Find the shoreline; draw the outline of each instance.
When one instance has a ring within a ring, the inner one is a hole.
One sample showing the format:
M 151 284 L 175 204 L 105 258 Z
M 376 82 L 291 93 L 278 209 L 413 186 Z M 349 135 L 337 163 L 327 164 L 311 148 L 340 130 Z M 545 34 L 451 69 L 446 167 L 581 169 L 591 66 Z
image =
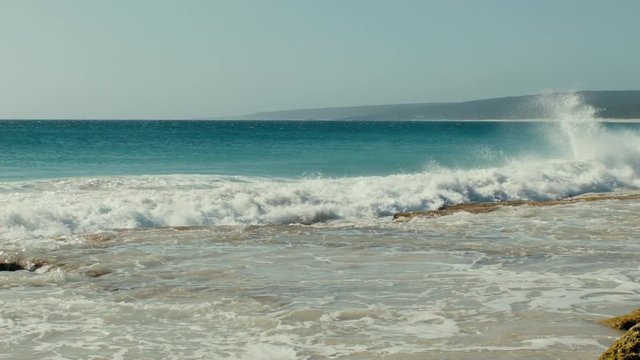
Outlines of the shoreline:
M 466 216 L 450 221 L 429 221 L 393 224 L 388 216 L 380 219 L 382 228 L 356 230 L 277 227 L 220 228 L 185 234 L 189 227 L 140 234 L 108 232 L 93 243 L 68 246 L 54 253 L 43 249 L 17 255 L 13 260 L 24 269 L 14 274 L 0 273 L 7 287 L 18 289 L 28 305 L 11 300 L 11 294 L 5 293 L 9 311 L 29 317 L 39 326 L 56 328 L 71 336 L 84 337 L 87 346 L 96 344 L 92 337 L 103 331 L 124 334 L 131 342 L 109 344 L 115 349 L 150 340 L 128 324 L 151 307 L 158 310 L 153 317 L 142 317 L 136 321 L 147 329 L 162 329 L 185 334 L 220 358 L 224 348 L 241 348 L 244 344 L 236 340 L 248 331 L 274 334 L 266 340 L 287 339 L 287 350 L 323 357 L 318 348 L 342 353 L 345 357 L 357 356 L 350 344 L 361 345 L 363 356 L 371 359 L 389 357 L 379 348 L 397 346 L 398 357 L 468 359 L 475 357 L 499 359 L 521 358 L 596 359 L 623 334 L 598 324 L 600 319 L 629 310 L 636 302 L 634 278 L 628 278 L 629 272 L 635 274 L 636 246 L 628 246 L 638 238 L 636 212 L 640 203 L 612 201 L 590 205 L 543 209 L 534 212 L 542 222 L 535 229 L 526 227 L 497 238 L 482 236 L 512 218 L 521 219 L 525 225 L 535 219 L 523 215 L 531 210 L 497 212 L 483 217 Z M 609 239 L 620 243 L 620 248 L 600 238 L 588 243 L 563 231 L 538 234 L 543 244 L 522 237 L 549 227 L 573 213 L 577 223 L 567 225 L 573 235 L 592 225 L 601 234 L 616 222 L 613 210 L 625 213 L 618 229 Z M 246 319 L 257 326 L 226 327 L 226 322 L 213 322 L 202 314 L 216 311 Z M 8 351 L 33 346 L 27 328 L 16 321 Z M 160 358 L 181 351 L 181 343 L 160 337 L 167 345 L 153 354 Z M 63 320 L 76 326 L 75 313 L 105 322 L 105 326 L 81 323 L 73 330 L 64 328 Z M 342 299 L 319 303 L 316 299 L 329 287 Z M 634 198 L 630 192 L 602 194 L 597 199 L 608 197 Z M 324 343 L 325 330 L 347 335 Z M 211 341 L 202 333 L 224 333 L 225 339 Z M 299 266 L 308 269 L 303 282 L 292 268 Z M 49 349 L 66 345 L 55 339 L 43 342 Z M 25 351 L 23 358 L 38 358 L 43 352 Z M 294 341 L 301 331 L 307 336 L 305 344 Z M 26 271 L 41 258 L 43 268 Z M 52 314 L 62 321 L 54 322 L 40 314 Z M 67 315 L 58 304 L 72 304 Z M 280 321 L 291 328 L 272 327 Z M 366 336 L 348 335 L 354 329 Z M 590 215 L 603 221 L 589 223 Z M 560 245 L 554 235 L 567 240 Z M 579 197 L 584 202 L 594 194 Z M 231 301 L 239 307 L 224 307 Z M 318 347 L 306 345 L 317 340 Z M 112 349 L 100 354 L 108 357 Z M 412 356 L 412 349 L 422 349 Z M 170 306 L 181 309 L 167 311 Z

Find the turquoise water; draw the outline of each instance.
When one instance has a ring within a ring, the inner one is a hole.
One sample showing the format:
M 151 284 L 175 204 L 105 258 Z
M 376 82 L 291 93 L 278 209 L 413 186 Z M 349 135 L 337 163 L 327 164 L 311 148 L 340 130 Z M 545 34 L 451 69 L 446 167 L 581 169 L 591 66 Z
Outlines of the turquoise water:
M 425 210 L 456 203 L 513 200 L 546 200 L 591 193 L 632 190 L 640 187 L 640 123 L 603 123 L 592 117 L 570 118 L 560 121 L 516 122 L 357 122 L 255 121 L 1 121 L 0 129 L 0 188 L 10 195 L 0 216 L 5 231 L 57 233 L 89 232 L 112 228 L 141 228 L 162 226 L 315 223 L 337 220 L 363 222 L 390 216 L 399 211 Z M 25 201 L 47 210 L 23 209 Z
M 595 359 L 620 334 L 599 325 L 597 320 L 637 308 L 640 276 L 640 202 L 611 200 L 542 207 L 505 207 L 486 214 L 459 213 L 449 216 L 392 221 L 395 212 L 436 209 L 448 204 L 510 200 L 546 200 L 591 193 L 639 192 L 640 186 L 640 123 L 603 123 L 574 105 L 552 122 L 334 122 L 128 121 L 0 121 L 0 262 L 13 262 L 33 271 L 0 271 L 0 358 L 41 359 L 211 359 L 252 360 L 368 359 Z
M 421 172 L 436 165 L 453 168 L 473 168 L 501 165 L 507 158 L 517 158 L 524 154 L 546 157 L 562 149 L 546 135 L 554 125 L 532 122 L 380 122 L 254 121 L 0 121 L 0 179 L 8 180 L 106 175 L 188 174 L 248 175 L 276 177 L 328 176 L 332 177 L 378 175 Z M 638 129 L 638 124 L 609 126 Z

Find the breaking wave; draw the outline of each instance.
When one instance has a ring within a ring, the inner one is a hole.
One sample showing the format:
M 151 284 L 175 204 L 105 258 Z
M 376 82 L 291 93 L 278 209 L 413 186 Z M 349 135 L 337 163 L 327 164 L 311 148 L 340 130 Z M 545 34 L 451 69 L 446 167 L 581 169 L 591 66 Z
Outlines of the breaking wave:
M 510 200 L 538 200 L 555 199 L 587 193 L 613 191 L 640 188 L 640 136 L 636 133 L 611 131 L 602 126 L 594 116 L 595 110 L 582 104 L 574 94 L 550 100 L 548 105 L 557 115 L 557 121 L 548 128 L 548 135 L 567 149 L 564 156 L 551 159 L 515 159 L 503 166 L 480 169 L 455 169 L 437 168 L 423 173 L 365 177 L 286 179 L 200 175 L 180 175 L 80 178 L 0 183 L 0 237 L 4 239 L 47 238 L 97 232 L 104 229 L 173 226 L 205 226 L 235 224 L 311 224 L 340 219 L 356 223 L 392 215 L 396 212 L 435 209 L 445 204 Z

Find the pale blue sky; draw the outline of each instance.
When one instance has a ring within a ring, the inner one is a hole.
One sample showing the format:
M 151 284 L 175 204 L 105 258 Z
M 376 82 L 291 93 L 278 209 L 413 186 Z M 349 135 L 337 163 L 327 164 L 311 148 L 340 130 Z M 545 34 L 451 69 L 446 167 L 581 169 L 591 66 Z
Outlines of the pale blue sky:
M 640 1 L 535 0 L 523 1 L 337 0 L 203 1 L 121 0 L 97 1 L 77 0 L 0 0 L 0 118 L 198 118 L 295 108 L 461 100 L 572 89 L 640 89 Z

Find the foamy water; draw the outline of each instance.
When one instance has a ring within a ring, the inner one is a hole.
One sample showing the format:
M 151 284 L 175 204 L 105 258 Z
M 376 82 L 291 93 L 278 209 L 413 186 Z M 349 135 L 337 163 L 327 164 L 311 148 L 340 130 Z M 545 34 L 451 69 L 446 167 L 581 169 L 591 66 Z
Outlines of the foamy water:
M 261 178 L 177 175 L 173 176 L 156 176 L 74 179 L 5 184 L 5 191 L 0 194 L 0 221 L 3 225 L 0 234 L 8 240 L 48 239 L 96 232 L 104 229 L 173 226 L 200 226 L 254 224 L 311 224 L 343 219 L 354 223 L 367 223 L 400 211 L 436 209 L 444 204 L 509 200 L 540 200 L 553 199 L 593 192 L 605 192 L 640 188 L 640 181 L 635 168 L 625 162 L 617 163 L 613 158 L 610 166 L 598 161 L 565 160 L 538 162 L 513 162 L 504 167 L 472 170 L 442 170 L 417 174 L 329 179 L 278 180 Z
M 596 358 L 618 334 L 597 324 L 597 320 L 635 308 L 638 300 L 640 230 L 638 202 L 613 200 L 545 207 L 506 208 L 487 214 L 465 214 L 395 223 L 390 220 L 394 212 L 435 209 L 447 204 L 509 200 L 546 200 L 591 193 L 637 192 L 640 187 L 640 137 L 633 127 L 612 130 L 598 122 L 595 109 L 583 106 L 576 97 L 548 100 L 559 122 L 541 124 L 538 130 L 519 136 L 543 136 L 527 143 L 550 147 L 523 154 L 484 144 L 456 144 L 456 137 L 442 140 L 447 148 L 478 149 L 467 156 L 480 160 L 472 166 L 446 166 L 458 160 L 446 156 L 425 161 L 423 170 L 374 175 L 288 177 L 220 174 L 159 174 L 149 165 L 149 174 L 98 174 L 48 179 L 28 178 L 15 167 L 19 180 L 0 182 L 0 259 L 41 266 L 34 271 L 0 272 L 0 357 L 27 359 L 157 359 L 423 359 Z M 326 156 L 339 162 L 341 151 L 334 142 Z M 62 169 L 76 174 L 84 165 L 85 158 Z M 358 156 L 352 156 L 349 166 L 357 173 Z M 235 159 L 241 164 L 252 163 L 238 155 Z M 166 167 L 181 157 L 173 153 Z M 108 163 L 111 154 L 99 158 Z M 133 161 L 118 172 L 137 164 Z
M 386 222 L 369 226 L 224 226 L 178 230 L 164 229 L 112 231 L 87 239 L 84 243 L 14 255 L 38 258 L 51 266 L 34 272 L 0 273 L 4 356 L 26 358 L 86 358 L 95 353 L 104 358 L 246 358 L 257 359 L 376 358 L 531 358 L 594 358 L 618 335 L 596 323 L 600 318 L 629 310 L 637 300 L 640 271 L 637 265 L 640 203 L 612 201 L 542 208 L 512 208 L 481 215 L 464 214 L 402 223 Z

